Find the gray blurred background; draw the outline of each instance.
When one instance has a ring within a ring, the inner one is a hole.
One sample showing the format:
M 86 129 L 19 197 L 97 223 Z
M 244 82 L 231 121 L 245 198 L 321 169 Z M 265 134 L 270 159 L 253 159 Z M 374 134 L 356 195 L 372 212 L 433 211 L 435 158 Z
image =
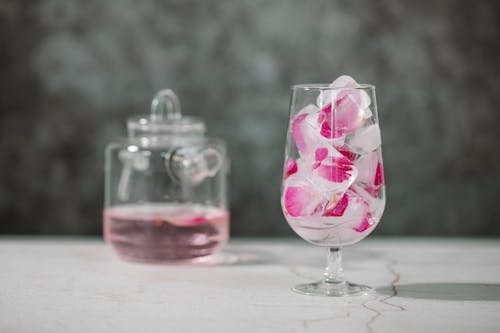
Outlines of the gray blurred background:
M 227 140 L 232 160 L 231 190 L 232 236 L 266 236 L 293 235 L 280 210 L 279 191 L 291 83 L 328 82 L 342 74 L 349 74 L 361 82 L 376 83 L 382 132 L 388 196 L 386 213 L 374 234 L 407 235 L 500 235 L 500 150 L 500 1 L 305 1 L 301 0 L 137 1 L 60 0 L 18 1 L 0 0 L 0 234 L 100 234 L 103 193 L 103 150 L 106 142 L 125 134 L 125 118 L 137 112 L 147 112 L 152 95 L 160 88 L 170 87 L 180 95 L 184 112 L 205 117 L 211 135 Z

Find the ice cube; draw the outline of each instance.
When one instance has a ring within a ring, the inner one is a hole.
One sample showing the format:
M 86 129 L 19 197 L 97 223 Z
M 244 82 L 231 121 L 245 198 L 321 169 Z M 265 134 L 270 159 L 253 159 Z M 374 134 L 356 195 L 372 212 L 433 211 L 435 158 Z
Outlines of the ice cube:
M 366 201 L 368 205 L 372 217 L 377 218 L 381 217 L 385 208 L 385 198 L 382 191 L 382 197 L 374 196 L 361 186 L 357 184 L 353 184 L 351 188 L 352 192 L 356 194 L 359 197 Z
M 332 90 L 322 90 L 317 98 L 317 104 L 320 108 L 324 107 L 329 104 L 334 104 L 338 90 Z M 342 75 L 332 82 L 328 87 L 335 88 L 355 88 L 357 85 L 356 81 L 351 77 L 346 75 Z
M 313 161 L 315 152 L 319 148 L 327 148 L 331 154 L 335 153 L 334 145 L 339 145 L 339 146 L 344 144 L 344 138 L 340 138 L 336 140 L 331 140 L 321 135 L 318 120 L 320 113 L 319 109 L 311 104 L 304 108 L 292 119 L 291 128 L 292 136 L 300 155 L 307 160 Z
M 357 175 L 357 170 L 349 159 L 343 156 L 339 157 L 335 156 L 331 156 L 314 165 L 314 172 L 319 176 L 325 179 L 330 182 L 336 183 L 340 183 L 347 182 L 350 184 L 353 182 Z
M 311 117 L 313 118 L 319 114 L 319 110 L 315 105 L 310 104 L 297 113 L 297 115 L 292 119 L 291 128 L 291 132 L 296 146 L 301 156 L 306 157 L 310 156 L 314 152 L 315 148 L 324 145 L 324 141 L 318 133 L 318 129 L 315 126 L 314 122 L 311 121 Z
M 358 85 L 356 81 L 350 76 L 346 75 L 342 75 L 340 76 L 330 84 L 330 87 L 338 88 L 341 87 L 357 87 Z
M 363 220 L 369 211 L 369 206 L 367 201 L 356 193 L 349 190 L 344 195 L 343 199 L 347 201 L 346 207 L 342 209 L 341 214 L 331 215 L 331 210 L 326 210 L 323 216 L 335 216 L 335 219 L 332 218 L 332 223 L 336 224 L 345 224 L 351 228 L 357 227 Z M 343 201 L 339 201 L 340 204 Z
M 372 186 L 375 185 L 375 177 L 377 173 L 377 168 L 380 162 L 378 149 L 364 156 L 356 161 L 355 164 L 358 170 L 358 176 L 356 180 L 357 182 L 361 182 L 368 186 Z
M 344 213 L 348 205 L 349 201 L 349 197 L 347 193 L 346 193 L 336 202 L 332 202 L 331 205 L 327 206 L 323 214 L 323 216 L 342 216 Z
M 341 89 L 336 92 L 335 101 L 337 101 L 341 99 L 348 98 L 354 102 L 359 108 L 363 110 L 368 109 L 371 103 L 371 100 L 367 92 L 357 86 Z
M 375 151 L 367 155 L 356 161 L 356 165 L 358 169 L 358 178 L 356 179 L 356 183 L 362 186 L 365 191 L 369 193 L 372 197 L 376 198 L 380 198 L 380 192 L 385 182 L 380 150 L 375 150 Z
M 296 173 L 285 179 L 282 200 L 282 205 L 285 215 L 293 217 L 306 216 L 312 216 L 320 214 L 327 199 L 316 189 L 314 185 L 305 178 Z
M 333 155 L 328 152 L 326 148 L 319 148 L 316 153 L 317 160 L 313 165 L 310 161 L 300 158 L 296 162 L 296 172 L 290 175 L 284 180 L 283 197 L 283 206 L 286 213 L 290 216 L 307 216 L 322 215 L 325 210 L 327 205 L 335 205 L 343 196 L 354 181 L 357 176 L 357 170 L 353 163 L 341 154 L 337 152 Z
M 356 153 L 349 150 L 349 147 L 345 146 L 343 146 L 336 149 L 341 154 L 347 158 L 352 161 L 356 161 L 357 160 L 359 155 Z
M 328 198 L 328 205 L 336 204 L 352 184 L 357 176 L 357 169 L 351 161 L 345 157 L 339 154 L 341 156 L 335 155 L 336 156 L 330 155 L 322 160 L 317 162 L 312 166 L 312 170 L 308 176 L 308 180 L 315 185 L 316 189 L 322 193 L 323 197 Z
M 373 116 L 373 114 L 370 108 L 371 100 L 370 96 L 365 90 L 361 89 L 359 84 L 351 77 L 346 75 L 342 75 L 330 84 L 331 90 L 322 90 L 317 98 L 316 104 L 321 109 L 320 120 L 321 132 L 323 136 L 337 140 L 361 127 L 365 122 Z M 335 146 L 339 147 L 340 143 Z
M 346 227 L 359 233 L 363 232 L 372 226 L 375 222 L 370 211 L 370 207 L 368 202 L 363 197 L 359 196 L 356 192 L 349 191 L 343 196 L 346 198 L 347 204 L 340 216 L 335 218 L 336 219 L 331 221 L 337 225 L 342 223 Z M 345 229 L 346 236 L 346 237 L 348 233 Z
M 361 233 L 362 232 L 363 232 L 369 228 L 370 228 L 373 223 L 371 218 L 371 214 L 368 212 L 364 217 L 360 224 L 352 229 L 354 229 L 356 231 Z
M 365 122 L 365 114 L 363 109 L 359 108 L 358 104 L 347 95 L 346 96 L 336 101 L 335 104 L 330 104 L 321 109 L 318 119 L 320 126 L 320 132 L 323 137 L 334 139 L 340 138 L 360 128 Z
M 318 96 L 316 103 L 318 107 L 322 108 L 329 104 L 334 104 L 337 99 L 337 95 L 342 92 L 352 94 L 354 99 L 358 101 L 357 103 L 362 109 L 366 109 L 371 104 L 371 100 L 368 94 L 362 89 L 357 89 L 361 86 L 351 77 L 346 75 L 342 75 L 332 82 L 328 87 L 335 88 L 331 90 L 322 90 Z
M 380 127 L 376 124 L 371 124 L 360 129 L 349 135 L 346 139 L 346 145 L 353 151 L 361 155 L 365 155 L 371 152 L 380 147 L 381 143 Z

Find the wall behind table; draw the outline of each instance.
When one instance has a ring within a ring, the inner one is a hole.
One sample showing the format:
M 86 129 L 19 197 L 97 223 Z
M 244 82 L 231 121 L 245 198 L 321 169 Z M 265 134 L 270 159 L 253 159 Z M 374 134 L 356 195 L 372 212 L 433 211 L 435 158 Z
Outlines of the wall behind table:
M 500 9 L 497 1 L 376 1 L 254 1 L 96 1 L 45 0 L 26 2 L 1 0 L 0 8 L 0 233 L 67 234 L 99 234 L 101 230 L 103 148 L 106 142 L 125 134 L 124 119 L 133 113 L 147 111 L 153 92 L 165 86 L 178 91 L 185 112 L 207 118 L 210 134 L 227 140 L 232 158 L 232 232 L 236 236 L 292 235 L 279 207 L 279 192 L 290 83 L 326 82 L 343 73 L 349 73 L 360 81 L 375 83 L 377 88 L 388 189 L 388 207 L 376 234 L 462 235 L 500 235 L 498 193 L 500 182 L 499 132 L 500 110 Z

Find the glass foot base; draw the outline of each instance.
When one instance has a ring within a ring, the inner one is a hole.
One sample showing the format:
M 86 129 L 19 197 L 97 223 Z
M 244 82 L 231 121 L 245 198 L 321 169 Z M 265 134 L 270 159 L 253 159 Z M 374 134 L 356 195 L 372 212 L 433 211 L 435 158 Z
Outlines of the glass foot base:
M 300 284 L 291 289 L 298 293 L 306 295 L 321 296 L 333 297 L 356 296 L 366 295 L 374 293 L 374 289 L 368 286 L 355 284 L 350 282 L 330 283 L 323 281 L 318 282 L 305 284 Z

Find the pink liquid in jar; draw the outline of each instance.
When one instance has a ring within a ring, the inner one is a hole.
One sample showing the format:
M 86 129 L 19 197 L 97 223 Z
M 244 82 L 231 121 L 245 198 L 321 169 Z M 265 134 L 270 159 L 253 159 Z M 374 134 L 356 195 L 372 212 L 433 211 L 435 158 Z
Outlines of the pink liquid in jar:
M 219 252 L 228 239 L 229 235 L 229 213 L 225 210 L 212 206 L 193 204 L 138 204 L 114 206 L 104 210 L 104 237 L 112 246 L 119 257 L 126 260 L 152 263 L 197 261 Z

